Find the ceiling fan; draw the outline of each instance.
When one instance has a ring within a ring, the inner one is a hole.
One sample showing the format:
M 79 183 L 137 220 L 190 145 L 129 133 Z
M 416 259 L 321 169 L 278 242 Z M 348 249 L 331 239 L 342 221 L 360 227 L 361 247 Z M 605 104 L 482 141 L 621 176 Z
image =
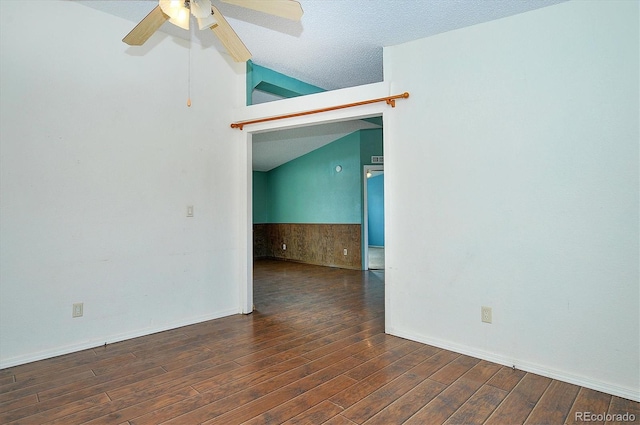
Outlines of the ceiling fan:
M 189 30 L 190 14 L 196 18 L 200 30 L 210 28 L 220 40 L 233 59 L 238 62 L 245 62 L 251 58 L 251 54 L 242 41 L 217 8 L 211 4 L 211 0 L 159 0 L 159 4 L 123 38 L 123 42 L 131 46 L 143 45 L 167 20 L 172 23 L 184 29 Z M 298 1 L 292 0 L 220 0 L 223 2 L 293 20 L 300 20 L 303 13 L 302 8 Z

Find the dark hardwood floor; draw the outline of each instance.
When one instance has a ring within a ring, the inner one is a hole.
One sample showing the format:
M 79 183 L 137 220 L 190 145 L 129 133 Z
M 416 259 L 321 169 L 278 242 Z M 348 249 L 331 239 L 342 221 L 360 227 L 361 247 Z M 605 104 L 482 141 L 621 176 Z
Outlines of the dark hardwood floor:
M 245 316 L 237 315 L 7 369 L 0 371 L 0 424 L 282 424 L 482 424 L 548 424 L 581 423 L 588 411 L 595 420 L 598 414 L 632 414 L 640 422 L 639 403 L 384 334 L 384 273 L 355 271 L 274 261 L 255 262 L 255 313 Z M 603 424 L 594 420 L 583 423 Z

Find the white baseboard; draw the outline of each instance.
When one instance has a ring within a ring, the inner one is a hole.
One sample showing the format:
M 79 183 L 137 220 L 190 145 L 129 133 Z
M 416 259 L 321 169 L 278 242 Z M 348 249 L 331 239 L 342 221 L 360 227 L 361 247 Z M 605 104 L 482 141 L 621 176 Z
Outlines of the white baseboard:
M 403 338 L 477 358 L 499 364 L 515 368 L 523 371 L 532 373 L 576 385 L 635 401 L 640 401 L 640 391 L 637 389 L 618 386 L 607 382 L 602 382 L 552 369 L 536 364 L 521 361 L 470 347 L 400 331 L 392 328 L 387 328 L 386 333 Z
M 214 314 L 192 318 L 184 321 L 167 324 L 162 327 L 141 329 L 134 331 L 121 334 L 111 335 L 104 335 L 99 338 L 94 339 L 75 344 L 68 345 L 63 347 L 56 347 L 27 355 L 14 357 L 9 359 L 0 360 L 0 369 L 4 369 L 24 364 L 72 353 L 101 346 L 106 342 L 110 344 L 169 330 L 195 324 L 236 314 L 239 314 L 236 308 L 232 310 L 221 311 Z

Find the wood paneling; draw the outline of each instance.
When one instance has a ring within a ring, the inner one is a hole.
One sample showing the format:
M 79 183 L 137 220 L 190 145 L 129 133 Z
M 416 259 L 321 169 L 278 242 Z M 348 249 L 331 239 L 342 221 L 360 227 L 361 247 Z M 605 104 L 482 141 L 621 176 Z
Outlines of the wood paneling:
M 254 259 L 261 259 L 269 257 L 267 247 L 267 230 L 268 224 L 253 224 L 253 253 Z
M 362 268 L 361 247 L 361 224 L 316 224 L 294 223 L 272 224 L 257 224 L 253 226 L 254 258 L 268 258 L 299 262 L 303 263 L 358 270 Z M 281 247 L 286 243 L 286 251 Z M 342 252 L 347 248 L 347 256 Z

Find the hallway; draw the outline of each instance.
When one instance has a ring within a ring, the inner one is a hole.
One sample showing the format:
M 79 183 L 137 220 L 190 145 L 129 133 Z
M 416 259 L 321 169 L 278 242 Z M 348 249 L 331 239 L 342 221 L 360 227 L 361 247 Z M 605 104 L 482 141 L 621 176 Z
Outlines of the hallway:
M 384 270 L 385 266 L 385 247 L 377 247 L 369 246 L 368 250 L 369 270 Z

